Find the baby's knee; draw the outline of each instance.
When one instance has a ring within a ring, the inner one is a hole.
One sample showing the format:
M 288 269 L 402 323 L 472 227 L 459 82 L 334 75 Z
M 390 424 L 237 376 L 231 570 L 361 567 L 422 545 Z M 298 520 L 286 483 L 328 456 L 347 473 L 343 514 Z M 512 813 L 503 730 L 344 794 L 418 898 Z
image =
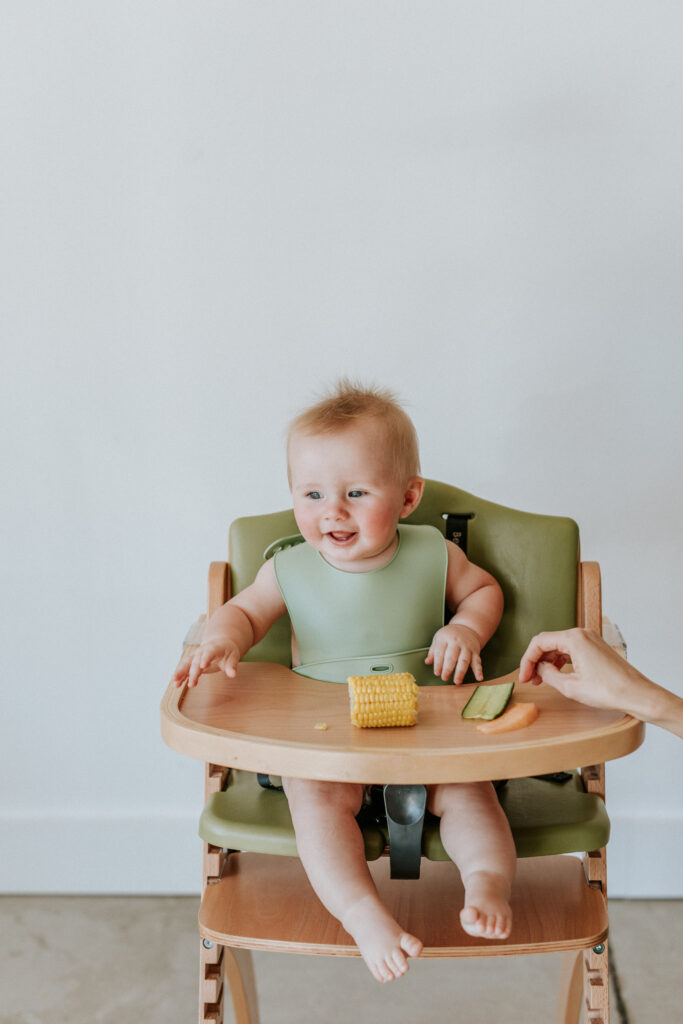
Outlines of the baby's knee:
M 283 785 L 293 816 L 303 813 L 330 814 L 357 814 L 362 804 L 363 787 L 352 784 L 315 780 L 294 779 L 283 779 Z
M 428 787 L 427 807 L 432 814 L 441 817 L 450 810 L 457 810 L 470 808 L 474 804 L 485 804 L 493 800 L 498 802 L 492 782 L 476 782 L 441 784 Z

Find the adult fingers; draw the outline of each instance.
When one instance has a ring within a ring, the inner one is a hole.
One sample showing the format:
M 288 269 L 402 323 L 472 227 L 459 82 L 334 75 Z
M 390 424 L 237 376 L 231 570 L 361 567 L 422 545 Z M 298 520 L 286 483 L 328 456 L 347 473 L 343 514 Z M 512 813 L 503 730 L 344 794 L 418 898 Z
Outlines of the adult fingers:
M 571 682 L 575 677 L 571 674 L 563 673 L 555 664 L 550 661 L 540 661 L 537 665 L 536 670 L 542 682 L 546 683 L 565 695 L 571 696 Z
M 570 653 L 568 649 L 566 631 L 559 632 L 544 632 L 533 637 L 522 657 L 520 664 L 519 676 L 520 682 L 529 681 L 536 673 L 536 666 L 542 660 L 548 660 L 548 655 L 552 658 L 558 655 L 565 657 L 565 661 L 569 659 Z

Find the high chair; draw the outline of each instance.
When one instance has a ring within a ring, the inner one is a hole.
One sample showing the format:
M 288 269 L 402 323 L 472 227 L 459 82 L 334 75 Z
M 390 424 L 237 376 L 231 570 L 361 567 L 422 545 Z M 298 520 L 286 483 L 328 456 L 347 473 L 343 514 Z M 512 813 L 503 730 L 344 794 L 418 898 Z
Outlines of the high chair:
M 222 1022 L 225 990 L 230 991 L 237 1024 L 257 1024 L 256 996 L 249 949 L 331 955 L 359 955 L 350 938 L 317 900 L 299 864 L 286 798 L 274 788 L 278 775 L 395 784 L 501 779 L 499 798 L 511 824 L 519 859 L 513 894 L 514 930 L 503 942 L 470 937 L 458 925 L 463 887 L 440 842 L 435 819 L 425 821 L 419 881 L 390 879 L 386 858 L 387 828 L 383 820 L 362 820 L 366 851 L 381 896 L 406 929 L 423 938 L 427 958 L 564 953 L 557 1019 L 560 1024 L 576 1024 L 583 1006 L 586 1024 L 609 1024 L 608 930 L 605 850 L 610 828 L 604 804 L 604 761 L 630 753 L 642 742 L 644 726 L 625 714 L 583 707 L 545 686 L 530 688 L 520 695 L 539 704 L 540 718 L 526 730 L 485 738 L 459 715 L 472 687 L 429 685 L 421 689 L 419 725 L 412 729 L 355 729 L 350 725 L 346 687 L 309 679 L 290 672 L 290 623 L 285 615 L 247 655 L 233 681 L 220 672 L 204 675 L 196 689 L 169 687 L 162 703 L 162 735 L 174 750 L 205 761 L 205 806 L 199 829 L 204 842 L 200 937 L 199 1024 Z M 467 549 L 468 558 L 492 573 L 504 590 L 505 609 L 501 624 L 483 652 L 486 679 L 512 678 L 532 634 L 579 625 L 602 633 L 600 578 L 597 563 L 580 563 L 578 529 L 571 519 L 531 514 L 496 505 L 445 484 L 427 480 L 422 503 L 406 522 L 430 523 Z M 294 542 L 297 528 L 291 510 L 236 520 L 229 533 L 230 563 L 212 563 L 209 573 L 208 615 L 252 581 L 269 547 L 282 538 Z M 186 639 L 184 658 L 201 639 L 202 620 Z M 583 859 L 561 855 L 580 852 Z

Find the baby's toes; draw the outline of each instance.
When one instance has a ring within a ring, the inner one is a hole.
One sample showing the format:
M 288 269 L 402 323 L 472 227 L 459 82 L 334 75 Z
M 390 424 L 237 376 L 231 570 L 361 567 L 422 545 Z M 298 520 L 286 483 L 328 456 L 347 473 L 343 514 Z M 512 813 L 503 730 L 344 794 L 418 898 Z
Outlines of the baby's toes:
M 388 962 L 388 967 L 391 973 L 391 980 L 397 979 L 403 976 L 408 969 L 406 964 L 401 964 L 393 959 Z
M 460 919 L 463 929 L 470 935 L 476 936 L 482 933 L 483 923 L 482 916 L 475 906 L 465 906 L 460 913 Z
M 488 938 L 493 937 L 495 917 L 486 914 L 480 911 L 477 919 L 474 925 L 475 934 Z
M 506 919 L 505 915 L 493 914 L 489 914 L 485 919 L 485 925 L 483 934 L 488 938 L 502 939 L 506 938 L 509 933 L 509 924 Z
M 404 933 L 401 937 L 400 943 L 402 951 L 410 957 L 416 958 L 421 955 L 423 948 L 423 944 L 421 940 L 415 936 L 408 933 Z M 408 966 L 406 963 L 406 970 Z
M 469 924 L 473 925 L 477 920 L 479 916 L 479 913 L 475 907 L 470 905 L 467 905 L 461 910 L 460 915 L 461 922 L 464 924 Z
M 408 969 L 408 965 L 405 957 L 400 950 L 394 950 L 388 959 L 387 964 L 393 975 L 396 978 L 400 977 L 406 973 Z
M 378 982 L 383 983 L 387 983 L 394 980 L 394 975 L 387 964 L 381 960 L 368 964 L 373 975 Z

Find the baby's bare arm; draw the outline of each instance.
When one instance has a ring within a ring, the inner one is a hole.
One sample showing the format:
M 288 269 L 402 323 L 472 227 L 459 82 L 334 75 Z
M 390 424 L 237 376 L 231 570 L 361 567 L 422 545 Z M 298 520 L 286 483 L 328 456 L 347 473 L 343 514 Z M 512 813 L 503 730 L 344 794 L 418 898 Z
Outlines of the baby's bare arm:
M 453 681 L 456 685 L 462 682 L 470 665 L 477 680 L 484 680 L 480 651 L 496 629 L 502 615 L 503 599 L 501 588 L 492 575 L 470 562 L 460 548 L 447 540 L 448 562 L 446 586 L 446 599 L 448 605 L 455 613 L 449 623 L 435 634 L 425 663 L 433 664 L 435 674 L 446 680 L 453 676 Z
M 491 574 L 469 561 L 463 551 L 451 542 L 447 541 L 448 555 L 448 568 L 446 586 L 446 600 L 449 608 L 455 611 L 450 623 L 467 627 L 475 632 L 479 638 L 481 648 L 490 639 L 499 624 L 503 610 L 503 595 L 499 584 Z
M 235 676 L 239 661 L 249 649 L 261 640 L 271 626 L 285 611 L 285 605 L 276 582 L 272 562 L 268 561 L 262 566 L 253 584 L 246 588 L 216 611 L 208 621 L 202 642 L 192 658 L 187 660 L 180 665 L 173 677 L 174 682 L 179 686 L 186 678 L 190 687 L 195 686 L 202 673 L 219 669 L 231 677 Z

